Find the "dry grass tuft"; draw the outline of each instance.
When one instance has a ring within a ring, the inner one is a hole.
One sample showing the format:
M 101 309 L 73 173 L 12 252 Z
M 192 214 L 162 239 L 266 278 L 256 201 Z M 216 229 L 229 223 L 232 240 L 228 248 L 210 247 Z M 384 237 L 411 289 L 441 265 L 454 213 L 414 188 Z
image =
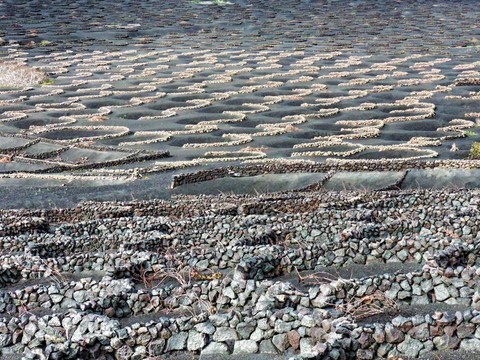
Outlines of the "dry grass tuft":
M 108 117 L 103 115 L 95 115 L 89 118 L 89 120 L 93 122 L 103 122 L 108 120 Z
M 13 159 L 9 156 L 1 156 L 0 159 L 0 163 L 10 163 L 12 160 Z
M 25 65 L 13 62 L 0 62 L 0 87 L 9 88 L 20 88 L 37 85 L 47 81 L 48 79 L 47 75 L 43 72 L 37 69 L 33 69 Z
M 301 129 L 295 126 L 288 124 L 290 125 L 287 125 L 284 129 L 288 132 L 296 132 L 301 130 Z
M 242 152 L 263 152 L 269 149 L 267 148 L 269 147 L 262 146 L 256 147 L 248 146 L 246 147 L 241 149 Z

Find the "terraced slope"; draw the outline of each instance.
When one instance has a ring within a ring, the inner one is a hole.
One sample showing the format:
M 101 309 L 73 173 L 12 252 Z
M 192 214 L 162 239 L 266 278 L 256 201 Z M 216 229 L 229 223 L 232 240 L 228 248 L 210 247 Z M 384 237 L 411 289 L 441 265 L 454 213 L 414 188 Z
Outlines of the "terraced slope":
M 116 203 L 85 203 L 73 209 L 2 211 L 2 257 L 0 310 L 3 314 L 0 324 L 3 355 L 24 353 L 26 358 L 166 358 L 259 354 L 299 355 L 305 358 L 377 358 L 391 355 L 415 358 L 437 351 L 471 351 L 478 346 L 479 301 L 478 274 L 478 191 L 393 191 L 368 193 L 337 192 L 283 193 L 261 196 L 182 196 L 172 201 Z

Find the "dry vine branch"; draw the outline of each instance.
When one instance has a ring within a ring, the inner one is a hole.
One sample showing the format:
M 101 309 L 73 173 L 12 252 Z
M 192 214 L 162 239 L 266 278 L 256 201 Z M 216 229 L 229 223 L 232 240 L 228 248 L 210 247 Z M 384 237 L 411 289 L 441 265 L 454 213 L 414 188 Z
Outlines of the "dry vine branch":
M 394 300 L 389 298 L 382 291 L 375 291 L 373 294 L 364 296 L 360 298 L 351 298 L 346 304 L 335 304 L 336 309 L 352 316 L 356 321 L 380 314 L 397 314 L 399 311 L 399 306 Z
M 159 286 L 167 280 L 169 279 L 177 281 L 180 285 L 185 286 L 191 283 L 191 271 L 190 267 L 186 266 L 181 266 L 177 269 L 171 268 L 159 270 L 154 270 L 146 269 L 142 266 L 131 276 L 135 281 L 143 283 L 146 288 L 154 288 Z
M 210 281 L 222 278 L 222 273 L 216 272 L 210 269 L 207 269 L 208 273 L 202 274 L 189 266 L 184 266 L 180 263 L 178 268 L 170 268 L 158 270 L 153 270 L 147 269 L 142 265 L 131 277 L 136 281 L 142 283 L 147 288 L 154 288 L 159 286 L 168 279 L 176 281 L 182 286 L 190 285 L 192 280 L 206 280 Z
M 337 280 L 337 277 L 327 272 L 320 271 L 316 272 L 306 275 L 301 275 L 297 268 L 295 266 L 295 270 L 299 281 L 305 284 L 310 285 L 324 284 L 332 281 Z

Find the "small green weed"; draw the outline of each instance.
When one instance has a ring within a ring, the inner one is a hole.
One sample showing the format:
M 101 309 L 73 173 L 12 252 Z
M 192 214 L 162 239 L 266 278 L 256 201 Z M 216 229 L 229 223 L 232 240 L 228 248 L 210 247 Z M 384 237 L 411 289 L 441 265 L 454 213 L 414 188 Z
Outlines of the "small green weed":
M 480 142 L 474 142 L 471 147 L 470 152 L 470 158 L 475 159 L 480 159 Z
M 41 86 L 46 85 L 50 85 L 54 84 L 54 80 L 49 78 L 40 83 Z

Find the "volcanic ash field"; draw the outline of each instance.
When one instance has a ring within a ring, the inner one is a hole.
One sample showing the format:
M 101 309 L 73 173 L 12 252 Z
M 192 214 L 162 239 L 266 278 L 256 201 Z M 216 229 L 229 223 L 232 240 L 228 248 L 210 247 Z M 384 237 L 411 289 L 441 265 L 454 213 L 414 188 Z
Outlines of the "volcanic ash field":
M 126 1 L 0 0 L 0 359 L 382 359 L 480 359 L 480 220 L 480 60 L 479 8 L 475 1 L 314 1 L 304 0 Z

